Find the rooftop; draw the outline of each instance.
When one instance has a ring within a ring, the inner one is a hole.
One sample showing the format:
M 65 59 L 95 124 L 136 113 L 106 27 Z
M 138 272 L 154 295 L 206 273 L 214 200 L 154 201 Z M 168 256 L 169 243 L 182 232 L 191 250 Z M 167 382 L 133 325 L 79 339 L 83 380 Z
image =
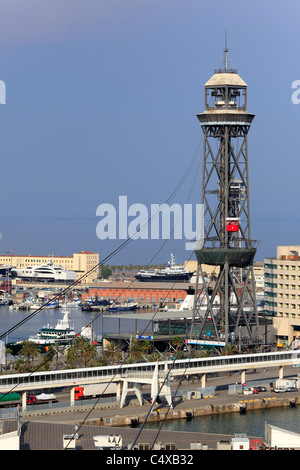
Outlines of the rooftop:
M 22 425 L 20 450 L 63 450 L 63 435 L 73 435 L 74 431 L 74 425 L 57 423 L 37 422 L 32 422 L 28 421 Z M 138 439 L 137 444 L 142 443 L 148 443 L 151 447 L 154 442 L 165 444 L 173 443 L 178 450 L 190 449 L 191 442 L 197 442 L 208 445 L 208 449 L 217 449 L 217 442 L 226 440 L 230 441 L 233 436 L 229 435 L 215 434 L 210 434 L 195 432 L 169 431 L 160 431 L 158 436 L 158 430 L 143 429 Z M 132 428 L 83 425 L 79 430 L 79 438 L 76 444 L 76 449 L 81 450 L 96 450 L 92 436 L 101 435 L 121 435 L 123 440 L 123 444 L 126 448 L 133 443 L 138 433 L 138 429 Z M 16 430 L 16 423 L 13 421 L 5 421 L 3 429 L 3 433 L 7 433 Z
M 233 72 L 217 72 L 206 82 L 204 86 L 207 87 L 212 87 L 225 85 L 229 85 L 241 87 L 247 87 L 247 85 L 244 81 L 237 73 Z

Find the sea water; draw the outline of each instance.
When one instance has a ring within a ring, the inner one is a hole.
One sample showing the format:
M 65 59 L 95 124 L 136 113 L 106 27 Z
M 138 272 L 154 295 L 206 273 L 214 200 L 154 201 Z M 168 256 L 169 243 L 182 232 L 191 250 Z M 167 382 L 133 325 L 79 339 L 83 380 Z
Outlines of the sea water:
M 295 432 L 300 433 L 300 407 L 292 408 L 287 407 L 283 408 L 277 408 L 248 411 L 246 414 L 232 413 L 198 417 L 190 419 L 170 420 L 166 420 L 163 425 L 162 430 L 192 432 L 210 433 L 223 434 L 246 434 L 247 436 L 264 437 L 265 433 L 265 423 L 271 424 Z M 152 422 L 146 424 L 145 428 L 150 429 L 159 429 L 161 422 Z
M 28 339 L 30 335 L 34 335 L 45 325 L 55 326 L 58 319 L 63 319 L 63 313 L 61 308 L 49 309 L 42 310 L 33 315 L 34 310 L 17 310 L 11 309 L 7 306 L 0 306 L 0 335 L 5 343 L 20 341 Z M 135 321 L 128 319 L 123 319 L 119 320 L 113 313 L 96 311 L 92 312 L 84 311 L 79 307 L 73 307 L 69 309 L 70 326 L 75 328 L 76 333 L 81 333 L 81 328 L 89 325 L 92 320 L 94 320 L 94 332 L 98 337 L 104 333 L 118 333 L 120 327 L 120 332 L 125 332 L 135 334 Z M 148 322 L 140 319 L 137 323 L 137 329 L 140 331 L 148 330 Z M 27 319 L 27 321 L 13 331 L 9 333 L 10 329 Z

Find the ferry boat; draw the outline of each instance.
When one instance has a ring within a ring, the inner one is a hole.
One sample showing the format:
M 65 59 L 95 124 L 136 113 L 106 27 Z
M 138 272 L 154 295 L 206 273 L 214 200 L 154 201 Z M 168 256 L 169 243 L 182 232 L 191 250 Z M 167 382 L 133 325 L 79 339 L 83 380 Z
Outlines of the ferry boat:
M 23 268 L 11 268 L 10 275 L 14 278 L 18 278 L 29 281 L 42 281 L 55 282 L 59 281 L 70 282 L 74 282 L 77 278 L 76 272 L 70 271 L 65 270 L 58 266 L 54 265 L 52 260 L 48 261 L 50 262 L 40 265 L 34 266 L 30 266 Z
M 63 309 L 63 318 L 58 320 L 57 324 L 54 326 L 46 325 L 34 336 L 29 336 L 28 340 L 40 345 L 44 346 L 48 346 L 55 343 L 62 344 L 67 344 L 71 342 L 76 337 L 76 333 L 73 327 L 70 326 L 69 319 L 69 312 L 67 309 Z
M 185 270 L 184 266 L 175 266 L 175 259 L 172 253 L 171 254 L 171 262 L 169 262 L 169 266 L 165 268 L 160 270 L 156 269 L 152 270 L 142 270 L 137 273 L 135 277 L 138 281 L 147 282 L 175 282 L 173 281 L 182 282 L 189 282 L 194 273 Z
M 97 346 L 102 346 L 102 335 L 95 335 L 91 325 L 83 326 L 80 333 L 76 333 L 74 327 L 70 325 L 69 318 L 69 310 L 62 308 L 63 318 L 58 320 L 56 325 L 52 326 L 48 324 L 42 327 L 40 331 L 35 335 L 30 336 L 27 341 L 29 341 L 37 344 L 41 353 L 47 352 L 49 346 L 55 344 L 64 346 L 70 345 L 76 337 L 82 337 L 88 340 L 93 344 Z M 10 350 L 13 355 L 17 355 L 22 348 L 24 340 L 12 343 L 7 343 L 5 347 Z
M 72 342 L 77 335 L 75 331 L 73 326 L 70 326 L 69 317 L 69 312 L 67 309 L 63 309 L 63 318 L 58 320 L 56 325 L 52 326 L 48 324 L 42 327 L 40 331 L 35 335 L 30 336 L 27 340 L 36 343 L 39 347 L 41 352 L 43 353 L 47 351 L 47 347 L 53 344 L 66 345 Z M 24 340 L 13 343 L 6 344 L 6 347 L 12 351 L 12 354 L 18 354 L 23 344 Z

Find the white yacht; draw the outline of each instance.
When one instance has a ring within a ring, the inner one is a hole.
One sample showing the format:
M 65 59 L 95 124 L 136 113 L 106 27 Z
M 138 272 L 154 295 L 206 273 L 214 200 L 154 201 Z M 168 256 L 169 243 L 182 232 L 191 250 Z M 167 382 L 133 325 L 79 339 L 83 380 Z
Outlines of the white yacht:
M 145 282 L 175 282 L 173 281 L 182 282 L 186 282 L 190 281 L 191 277 L 193 276 L 193 272 L 186 271 L 184 267 L 179 265 L 175 265 L 175 259 L 172 253 L 171 256 L 171 260 L 166 268 L 160 270 L 156 269 L 152 270 L 142 270 L 137 273 L 135 277 L 138 281 Z
M 50 262 L 40 265 L 30 266 L 23 268 L 11 268 L 11 276 L 17 278 L 25 280 L 47 281 L 49 282 L 60 281 L 71 282 L 76 280 L 77 276 L 76 272 L 70 271 L 65 270 L 58 266 L 54 265 L 52 260 L 48 261 Z

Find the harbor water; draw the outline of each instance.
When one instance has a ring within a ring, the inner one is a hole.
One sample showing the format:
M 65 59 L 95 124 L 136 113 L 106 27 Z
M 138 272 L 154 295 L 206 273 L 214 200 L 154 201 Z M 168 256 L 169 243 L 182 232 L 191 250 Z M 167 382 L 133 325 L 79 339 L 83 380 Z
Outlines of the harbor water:
M 7 306 L 0 306 L 0 333 L 1 337 L 5 335 L 2 339 L 5 343 L 26 340 L 30 336 L 35 334 L 44 326 L 48 324 L 53 326 L 56 325 L 58 319 L 63 317 L 62 309 L 60 308 L 42 310 L 33 316 L 20 327 L 7 336 L 6 334 L 9 330 L 20 322 L 31 316 L 34 310 L 17 310 L 11 309 Z M 98 337 L 104 333 L 118 333 L 119 321 L 114 317 L 114 313 L 104 312 L 104 315 L 109 315 L 109 318 L 103 318 L 103 312 L 92 312 L 84 311 L 79 307 L 73 307 L 69 309 L 70 326 L 74 326 L 76 333 L 80 333 L 82 327 L 86 326 L 94 319 L 94 332 Z M 135 334 L 135 322 L 128 319 L 121 319 L 121 329 L 129 333 Z M 147 321 L 138 321 L 137 328 L 141 331 L 148 327 Z
M 264 437 L 265 433 L 265 422 L 300 434 L 300 407 L 293 408 L 286 407 L 282 408 L 275 408 L 249 411 L 245 414 L 234 413 L 202 416 L 190 419 L 172 420 L 165 420 L 162 430 L 189 432 L 214 433 L 219 434 L 245 434 L 248 436 L 255 436 Z M 152 422 L 146 424 L 145 428 L 150 429 L 160 429 L 161 422 Z
M 275 408 L 249 411 L 244 415 L 235 413 L 196 417 L 190 420 L 185 419 L 177 420 L 166 420 L 163 426 L 164 430 L 195 432 L 228 434 L 243 433 L 249 436 L 264 436 L 264 430 L 265 422 L 299 433 L 300 433 L 300 407 L 294 408 Z M 74 327 L 76 332 L 80 332 L 82 327 L 87 326 L 94 317 L 94 334 L 99 335 L 106 333 L 114 333 L 118 331 L 119 325 L 118 319 L 112 314 L 108 317 L 103 318 L 101 312 L 86 312 L 79 307 L 70 309 L 70 323 Z M 62 318 L 62 310 L 60 309 L 50 309 L 41 311 L 26 322 L 21 327 L 14 331 L 8 336 L 1 339 L 5 342 L 12 342 L 24 340 L 37 333 L 45 324 L 55 325 L 58 319 Z M 32 311 L 16 310 L 11 309 L 7 306 L 0 306 L 0 328 L 1 336 L 5 334 L 11 328 L 31 315 Z M 129 333 L 135 334 L 135 322 L 127 319 L 121 320 L 121 329 Z M 157 429 L 161 426 L 160 421 L 146 424 L 146 428 Z M 142 332 L 147 325 L 147 321 L 138 321 L 138 327 Z

